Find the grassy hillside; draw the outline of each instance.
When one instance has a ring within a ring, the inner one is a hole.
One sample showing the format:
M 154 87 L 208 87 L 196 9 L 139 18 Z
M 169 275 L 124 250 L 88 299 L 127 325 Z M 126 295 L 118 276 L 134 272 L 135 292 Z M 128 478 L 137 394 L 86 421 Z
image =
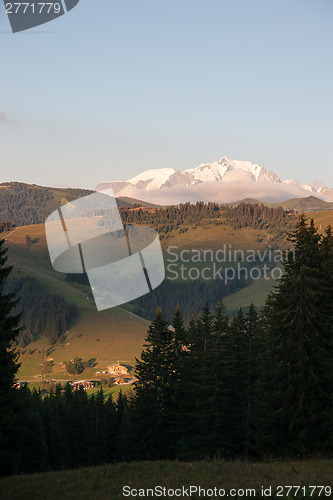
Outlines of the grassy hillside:
M 134 198 L 122 196 L 118 197 L 117 196 L 117 200 L 118 206 L 133 207 L 131 206 L 137 205 L 141 207 L 154 208 L 162 207 L 162 205 L 159 205 L 148 202 Z
M 122 308 L 115 308 L 98 313 L 92 300 L 90 287 L 66 281 L 65 275 L 55 272 L 51 266 L 47 249 L 44 224 L 19 227 L 10 232 L 3 233 L 8 245 L 10 262 L 14 264 L 13 277 L 33 276 L 38 279 L 46 293 L 62 295 L 68 303 L 75 302 L 78 308 L 78 317 L 69 328 L 65 341 L 54 346 L 48 346 L 45 338 L 41 338 L 21 351 L 21 365 L 19 379 L 39 379 L 43 363 L 47 359 L 53 362 L 52 372 L 44 377 L 62 379 L 67 378 L 63 363 L 75 357 L 81 357 L 85 361 L 95 358 L 96 366 L 85 371 L 85 377 L 94 377 L 97 370 L 103 369 L 110 363 L 118 360 L 133 366 L 135 357 L 140 354 L 149 322 L 131 313 L 131 306 L 127 305 Z M 228 223 L 218 226 L 209 225 L 202 226 L 198 225 L 190 226 L 187 232 L 180 232 L 177 228 L 171 231 L 161 240 L 165 255 L 168 259 L 167 247 L 172 246 L 178 247 L 178 251 L 185 249 L 221 249 L 225 245 L 230 245 L 234 248 L 239 248 L 263 251 L 273 242 L 274 237 L 271 232 L 250 228 L 236 230 Z M 225 304 L 228 310 L 232 312 L 253 302 L 258 307 L 262 306 L 274 282 L 261 279 L 225 298 Z M 330 222 L 333 226 L 333 211 L 310 213 L 316 224 L 323 230 Z M 33 243 L 28 244 L 26 239 L 27 235 Z M 287 246 L 286 242 L 282 242 L 281 246 Z
M 333 215 L 332 211 L 321 211 L 317 212 L 308 214 L 308 217 L 314 220 L 315 224 L 318 229 L 319 233 L 324 233 L 326 228 L 330 225 L 333 227 Z
M 292 209 L 298 211 L 296 212 L 301 212 L 308 213 L 326 210 L 333 210 L 333 203 L 324 201 L 314 196 L 308 196 L 310 197 L 299 198 L 295 198 L 287 200 L 283 202 L 273 203 L 268 204 L 268 206 L 275 207 L 281 206 L 286 209 Z
M 274 202 L 270 203 L 259 200 L 248 198 L 228 204 L 231 206 L 237 206 L 242 203 L 255 203 L 264 204 L 270 207 L 275 208 L 281 206 L 285 209 L 294 210 L 298 212 L 303 212 L 307 213 L 326 210 L 333 210 L 333 203 L 322 200 L 314 196 L 310 196 L 306 197 L 298 198 L 293 198 L 280 202 Z
M 19 379 L 36 380 L 42 378 L 35 376 L 41 373 L 42 367 L 45 360 L 53 362 L 52 372 L 43 376 L 48 379 L 53 378 L 60 380 L 72 379 L 73 375 L 67 375 L 64 362 L 79 357 L 86 361 L 93 360 L 95 366 L 85 370 L 83 374 L 75 376 L 73 378 L 96 378 L 96 371 L 104 370 L 112 362 L 119 361 L 123 364 L 133 366 L 136 358 L 140 354 L 148 325 L 147 321 L 120 308 L 114 308 L 109 311 L 96 312 L 91 309 L 83 309 L 79 310 L 79 317 L 68 331 L 65 341 L 51 345 L 42 337 L 21 350 L 20 362 L 22 363 L 19 373 Z
M 135 357 L 140 354 L 149 322 L 122 308 L 115 308 L 98 313 L 94 303 L 90 298 L 90 287 L 66 281 L 65 275 L 55 272 L 51 266 L 47 249 L 44 225 L 32 225 L 17 228 L 8 234 L 4 232 L 9 250 L 9 259 L 14 265 L 13 277 L 33 276 L 39 280 L 46 293 L 62 295 L 68 303 L 76 302 L 78 310 L 78 316 L 69 329 L 64 342 L 58 342 L 53 346 L 49 345 L 46 339 L 42 337 L 21 350 L 21 367 L 18 375 L 21 380 L 40 380 L 44 361 L 53 361 L 52 372 L 44 374 L 42 378 L 62 380 L 68 379 L 63 362 L 80 356 L 85 362 L 95 358 L 95 367 L 86 369 L 83 375 L 75 378 L 96 378 L 96 371 L 104 369 L 110 363 L 118 360 L 123 363 L 133 366 Z M 236 247 L 242 243 L 244 247 L 263 246 L 270 236 L 261 234 L 262 243 L 256 242 L 258 231 L 248 229 L 241 232 L 233 231 L 230 227 L 220 226 L 216 228 L 197 228 L 181 235 L 176 232 L 163 242 L 165 250 L 167 245 L 176 245 L 182 248 L 195 247 L 199 248 L 204 247 L 220 248 L 223 242 L 232 242 Z M 232 310 L 253 300 L 258 306 L 262 305 L 265 293 L 261 287 L 257 285 L 249 288 L 248 294 L 244 291 L 229 300 L 227 304 Z M 27 235 L 33 243 L 27 244 L 26 239 Z
M 33 276 L 39 280 L 46 293 L 62 295 L 68 303 L 76 302 L 78 310 L 78 316 L 66 335 L 66 340 L 51 347 L 43 337 L 22 350 L 20 359 L 22 364 L 19 373 L 19 379 L 38 379 L 37 375 L 41 373 L 43 361 L 50 358 L 54 365 L 51 373 L 44 376 L 48 378 L 66 378 L 63 362 L 79 356 L 85 361 L 95 357 L 96 368 L 84 371 L 84 377 L 93 377 L 96 371 L 104 368 L 110 363 L 118 360 L 133 366 L 135 357 L 140 354 L 149 322 L 121 308 L 115 308 L 101 312 L 97 311 L 95 304 L 89 297 L 90 287 L 78 284 L 67 282 L 64 275 L 53 270 L 49 261 L 43 224 L 16 228 L 13 232 L 6 235 L 6 240 L 9 251 L 9 262 L 14 264 L 13 277 Z M 25 242 L 28 234 L 35 243 L 29 245 Z
M 177 229 L 173 230 L 162 239 L 162 246 L 165 248 L 174 245 L 182 249 L 210 249 L 217 250 L 223 248 L 223 245 L 230 245 L 234 248 L 240 248 L 246 250 L 262 250 L 273 241 L 273 235 L 265 230 L 259 230 L 251 228 L 244 228 L 240 230 L 236 230 L 226 222 L 225 225 L 218 226 L 208 225 L 202 226 L 198 225 L 192 226 L 188 226 L 188 231 L 182 233 Z
M 8 500 L 25 500 L 29 498 L 36 500 L 85 500 L 114 500 L 126 498 L 123 494 L 123 487 L 127 486 L 132 490 L 152 488 L 159 486 L 169 489 L 200 487 L 207 490 L 216 488 L 225 490 L 225 495 L 221 492 L 220 498 L 262 498 L 261 489 L 272 487 L 272 494 L 265 497 L 286 499 L 299 498 L 308 499 L 331 498 L 330 489 L 333 485 L 333 460 L 315 459 L 314 460 L 265 463 L 230 462 L 222 461 L 184 463 L 176 462 L 141 462 L 126 463 L 68 471 L 52 472 L 27 476 L 17 476 L 0 479 L 1 498 Z M 295 496 L 295 487 L 288 496 L 286 490 L 277 487 L 286 485 L 305 487 L 305 492 Z M 315 490 L 308 487 L 314 485 L 322 485 L 326 487 L 319 496 L 319 487 Z M 194 489 L 189 498 L 200 498 Z M 148 498 L 148 496 L 141 494 L 141 498 Z M 134 494 L 127 498 L 136 498 Z M 149 497 L 154 497 L 151 491 Z M 162 498 L 177 498 L 172 496 Z

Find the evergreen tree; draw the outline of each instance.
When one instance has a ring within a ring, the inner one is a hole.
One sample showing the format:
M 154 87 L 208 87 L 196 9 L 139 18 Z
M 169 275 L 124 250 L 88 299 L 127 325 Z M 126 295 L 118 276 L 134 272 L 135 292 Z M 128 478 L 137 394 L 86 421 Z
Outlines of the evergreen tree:
M 92 429 L 92 447 L 91 458 L 93 464 L 105 463 L 107 459 L 107 452 L 106 429 L 105 407 L 105 403 L 104 392 L 102 386 L 95 397 L 94 393 L 90 398 L 89 404 L 90 403 L 92 419 L 91 421 Z
M 224 411 L 222 417 L 223 435 L 224 449 L 226 454 L 233 456 L 241 456 L 246 454 L 247 447 L 248 405 L 249 379 L 249 366 L 250 346 L 249 337 L 247 333 L 247 327 L 246 318 L 241 308 L 237 315 L 230 324 L 228 333 L 225 338 L 224 359 L 224 372 L 223 385 Z
M 177 455 L 177 444 L 179 441 L 181 434 L 181 427 L 179 408 L 183 395 L 183 388 L 184 366 L 186 358 L 189 354 L 188 341 L 188 337 L 179 305 L 178 305 L 175 312 L 173 322 L 173 354 L 172 365 L 171 382 L 173 390 L 170 394 L 170 401 L 169 401 L 167 418 L 169 423 L 169 434 L 168 438 L 170 443 L 170 451 L 172 456 Z
M 117 457 L 117 443 L 118 445 L 117 434 L 118 430 L 117 426 L 118 422 L 117 417 L 117 412 L 115 404 L 112 399 L 112 394 L 107 399 L 104 406 L 105 418 L 105 435 L 106 457 L 106 462 L 114 462 Z
M 197 321 L 191 321 L 188 334 L 189 354 L 185 359 L 183 374 L 182 391 L 182 396 L 180 404 L 180 427 L 181 435 L 178 445 L 178 457 L 183 458 L 201 458 L 214 456 L 216 448 L 215 436 L 213 431 L 215 394 L 215 375 L 213 329 L 213 318 L 210 312 L 210 308 L 207 303 Z
M 267 331 L 266 359 L 260 391 L 263 402 L 257 424 L 260 445 L 267 453 L 274 450 L 280 453 L 299 454 L 332 449 L 332 438 L 329 431 L 332 420 L 332 389 L 333 385 L 332 362 L 333 356 L 332 307 L 328 305 L 327 294 L 330 287 L 332 291 L 332 276 L 327 272 L 330 236 L 323 244 L 312 220 L 309 225 L 302 215 L 297 228 L 290 238 L 294 246 L 294 254 L 290 253 L 284 265 L 285 272 L 276 289 L 267 299 L 264 314 Z M 327 273 L 324 279 L 324 267 Z
M 117 419 L 116 433 L 117 451 L 115 458 L 119 461 L 128 461 L 132 459 L 133 455 L 133 446 L 132 423 L 130 415 L 130 411 L 126 395 L 123 395 L 121 390 L 116 401 Z
M 40 414 L 31 410 L 27 410 L 20 414 L 15 424 L 16 436 L 16 440 L 19 445 L 19 453 L 20 457 L 17 472 L 24 473 L 42 472 L 48 470 L 48 453 L 43 426 Z
M 93 447 L 92 445 L 94 433 L 92 432 L 93 424 L 93 420 L 91 417 L 91 409 L 86 391 L 81 387 L 73 392 L 71 403 L 67 406 L 65 419 L 66 431 L 65 438 L 68 444 L 67 466 L 72 467 L 77 467 L 89 465 L 92 461 L 92 453 Z
M 224 393 L 225 389 L 225 380 L 226 376 L 225 369 L 226 344 L 229 327 L 229 319 L 224 310 L 223 300 L 221 298 L 217 304 L 215 317 L 213 323 L 213 337 L 215 356 L 214 355 L 215 373 L 215 390 L 214 413 L 212 424 L 212 426 L 215 437 L 216 456 L 219 457 L 223 456 L 224 438 L 223 439 L 224 433 L 228 431 L 223 426 L 223 415 L 228 409 L 225 403 Z
M 246 316 L 246 331 L 248 342 L 248 353 L 247 357 L 248 361 L 247 378 L 246 404 L 245 417 L 245 447 L 244 451 L 245 455 L 247 459 L 254 449 L 255 431 L 254 427 L 255 411 L 255 390 L 259 374 L 258 373 L 259 367 L 258 360 L 260 345 L 260 338 L 258 334 L 258 321 L 259 317 L 255 306 L 251 303 Z
M 168 456 L 170 444 L 167 438 L 169 431 L 169 423 L 167 417 L 173 390 L 172 384 L 174 377 L 173 371 L 174 351 L 172 334 L 162 316 L 162 311 L 158 309 L 155 320 L 150 325 L 140 360 L 136 359 L 136 375 L 138 379 L 135 385 L 134 413 L 137 439 L 137 449 L 142 457 L 151 459 Z
M 4 289 L 5 283 L 13 267 L 7 265 L 7 251 L 4 247 L 4 240 L 0 240 L 0 382 L 1 380 L 0 389 L 0 473 L 8 473 L 11 469 L 15 460 L 12 452 L 9 448 L 9 441 L 11 433 L 11 429 L 15 418 L 15 414 L 17 391 L 14 387 L 15 376 L 19 367 L 18 361 L 18 354 L 13 345 L 15 339 L 19 333 L 20 329 L 19 326 L 20 316 L 12 314 L 13 310 L 18 303 L 13 294 L 5 293 Z
M 61 469 L 64 465 L 64 456 L 66 447 L 63 424 L 65 422 L 61 419 L 60 410 L 62 399 L 58 384 L 54 393 L 52 390 L 49 396 L 44 398 L 43 403 L 42 419 L 44 428 L 46 444 L 48 449 L 48 453 L 49 465 L 52 470 Z

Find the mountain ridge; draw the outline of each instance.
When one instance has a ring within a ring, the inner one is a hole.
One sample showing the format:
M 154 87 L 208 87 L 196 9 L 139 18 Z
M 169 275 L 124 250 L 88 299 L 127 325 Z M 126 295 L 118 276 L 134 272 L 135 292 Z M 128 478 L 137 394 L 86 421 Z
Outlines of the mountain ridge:
M 310 185 L 303 184 L 293 178 L 282 182 L 277 174 L 256 163 L 248 161 L 233 160 L 225 156 L 219 160 L 211 163 L 205 163 L 193 168 L 182 171 L 170 168 L 152 169 L 145 171 L 126 181 L 106 181 L 97 185 L 96 191 L 112 188 L 117 196 L 128 196 L 140 198 L 150 202 L 156 202 L 162 198 L 165 204 L 173 204 L 186 201 L 213 201 L 221 203 L 227 203 L 234 200 L 246 197 L 253 198 L 262 198 L 266 202 L 281 202 L 293 197 L 306 197 L 310 193 L 320 199 L 328 202 L 333 201 L 333 189 L 323 185 L 317 188 Z
M 31 224 L 37 224 L 44 223 L 46 218 L 55 210 L 61 206 L 76 199 L 93 193 L 93 190 L 74 188 L 57 188 L 17 182 L 7 182 L 0 184 L 0 222 L 11 222 L 18 226 L 25 226 Z M 119 208 L 126 207 L 133 207 L 137 205 L 151 207 L 157 206 L 141 200 L 124 197 L 118 197 L 117 202 Z

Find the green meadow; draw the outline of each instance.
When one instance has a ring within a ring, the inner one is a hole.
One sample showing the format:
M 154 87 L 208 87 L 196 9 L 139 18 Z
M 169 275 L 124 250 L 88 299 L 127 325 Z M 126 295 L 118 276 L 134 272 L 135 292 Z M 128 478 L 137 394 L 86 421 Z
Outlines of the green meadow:
M 262 487 L 268 494 L 271 487 L 271 498 L 293 499 L 291 498 L 318 499 L 332 498 L 331 489 L 333 485 L 333 459 L 312 459 L 300 461 L 275 461 L 263 463 L 234 461 L 234 462 L 223 461 L 183 462 L 167 461 L 122 463 L 98 467 L 9 477 L 0 480 L 1 498 L 8 500 L 26 500 L 27 498 L 35 500 L 75 500 L 114 500 L 128 498 L 154 498 L 153 494 L 139 496 L 139 490 L 152 489 L 159 486 L 168 490 L 174 490 L 184 487 L 189 496 L 180 496 L 180 498 L 204 498 L 193 490 L 190 496 L 189 487 L 200 487 L 207 490 L 217 488 L 225 491 L 224 498 L 268 498 L 261 495 Z M 296 488 L 290 489 L 289 496 L 287 486 L 306 487 L 295 497 Z M 310 486 L 324 486 L 325 488 L 310 488 Z M 123 491 L 130 493 L 127 497 L 123 495 Z M 170 492 L 170 498 L 178 498 Z M 222 493 L 218 498 L 223 498 Z

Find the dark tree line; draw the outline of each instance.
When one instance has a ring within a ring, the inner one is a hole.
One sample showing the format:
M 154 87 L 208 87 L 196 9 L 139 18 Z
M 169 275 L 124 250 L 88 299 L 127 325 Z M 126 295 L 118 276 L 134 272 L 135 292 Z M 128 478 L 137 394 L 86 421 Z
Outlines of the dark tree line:
M 4 222 L 0 222 L 0 233 L 6 231 L 8 231 L 13 230 L 15 226 L 14 225 L 12 222 L 8 221 L 6 223 L 6 221 Z
M 222 205 L 211 202 L 208 203 L 200 202 L 193 204 L 188 203 L 162 208 L 139 208 L 135 209 L 125 208 L 121 208 L 121 213 L 122 219 L 125 224 L 147 224 L 152 225 L 157 228 L 162 236 L 176 229 L 180 232 L 184 232 L 184 226 L 188 226 L 210 224 L 218 225 L 225 224 L 231 225 L 235 230 L 249 227 L 262 230 L 285 232 L 295 227 L 297 220 L 297 216 L 293 210 L 284 210 L 283 207 L 271 208 L 263 204 L 255 203 L 247 203 L 243 202 L 236 206 Z
M 11 473 L 28 473 L 40 471 L 65 469 L 121 461 L 128 458 L 126 450 L 128 446 L 127 421 L 128 406 L 126 397 L 119 393 L 117 400 L 113 403 L 112 398 L 105 398 L 102 389 L 95 395 L 89 397 L 83 387 L 74 391 L 68 383 L 64 389 L 59 385 L 43 398 L 40 392 L 23 388 L 19 390 L 16 407 L 17 417 L 12 425 L 9 445 L 12 456 Z
M 4 240 L 0 240 L 0 379 L 1 383 L 0 388 L 0 471 L 3 473 L 10 473 L 13 469 L 13 454 L 10 449 L 11 445 L 9 437 L 14 422 L 17 417 L 16 407 L 17 399 L 17 392 L 14 387 L 14 380 L 19 367 L 17 350 L 13 347 L 15 339 L 19 333 L 19 327 L 20 315 L 13 315 L 13 310 L 17 304 L 14 295 L 5 291 L 5 284 L 13 267 L 7 265 L 7 251 L 4 247 Z
M 172 322 L 175 309 L 179 304 L 186 324 L 192 315 L 197 316 L 201 309 L 203 303 L 208 302 L 215 305 L 221 296 L 225 297 L 234 293 L 250 285 L 253 281 L 243 273 L 231 280 L 227 281 L 218 279 L 207 281 L 195 280 L 173 281 L 167 278 L 161 285 L 152 291 L 152 292 L 130 302 L 133 307 L 133 312 L 137 315 L 150 320 L 154 319 L 156 311 L 160 304 L 163 304 L 163 314 L 165 319 L 170 323 Z M 82 274 L 76 274 L 66 273 L 66 281 L 79 283 L 83 285 L 89 285 L 88 277 L 86 273 Z M 90 289 L 87 294 L 91 294 Z
M 138 315 L 146 318 L 150 320 L 155 319 L 156 311 L 160 304 L 163 304 L 163 317 L 170 323 L 172 323 L 175 309 L 179 304 L 185 322 L 187 325 L 192 315 L 197 316 L 201 309 L 203 303 L 208 302 L 215 305 L 221 296 L 225 297 L 234 293 L 239 290 L 244 288 L 252 283 L 252 280 L 247 279 L 243 276 L 237 276 L 233 279 L 226 283 L 220 279 L 211 280 L 207 282 L 198 280 L 191 280 L 180 282 L 175 282 L 165 279 L 163 283 L 149 294 L 147 294 L 131 302 L 134 306 L 133 312 Z
M 66 332 L 71 322 L 77 315 L 77 309 L 74 303 L 69 305 L 65 302 L 64 298 L 55 294 L 46 294 L 36 278 L 28 277 L 7 280 L 5 290 L 16 295 L 19 299 L 13 313 L 21 313 L 21 319 L 20 323 L 21 327 L 19 334 L 15 341 L 20 347 L 24 347 L 38 338 L 43 335 L 51 342 L 54 342 Z
M 295 259 L 285 261 L 285 274 L 269 297 L 263 310 L 259 312 L 251 304 L 246 313 L 241 309 L 231 320 L 225 313 L 221 299 L 213 315 L 207 303 L 200 315 L 185 327 L 181 311 L 177 308 L 171 329 L 159 309 L 147 332 L 146 343 L 136 365 L 137 381 L 133 391 L 127 398 L 121 395 L 116 402 L 104 398 L 101 390 L 97 396 L 89 398 L 83 389 L 73 392 L 68 385 L 63 389 L 59 386 L 44 399 L 40 393 L 26 389 L 14 393 L 9 383 L 7 391 L 15 399 L 5 402 L 11 411 L 9 420 L 2 412 L 1 440 L 6 440 L 12 455 L 6 472 L 28 472 L 118 461 L 168 459 L 190 460 L 212 458 L 286 457 L 303 456 L 320 453 L 331 457 L 333 453 L 333 240 L 331 228 L 322 236 L 302 217 L 291 238 L 295 248 Z M 1 329 L 2 349 L 7 349 L 17 327 L 17 319 Z M 7 380 L 13 380 L 15 373 L 15 352 L 7 356 L 7 367 L 11 366 Z M 2 362 L 1 369 L 4 373 L 6 364 Z
M 295 249 L 295 259 L 288 259 L 285 264 L 285 273 L 275 290 L 270 294 L 260 316 L 252 305 L 245 315 L 242 310 L 230 321 L 223 311 L 223 303 L 219 304 L 213 317 L 207 304 L 197 320 L 192 320 L 185 330 L 179 309 L 174 320 L 174 332 L 169 330 L 160 310 L 148 332 L 146 346 L 137 365 L 138 381 L 133 406 L 133 424 L 143 458 L 169 458 L 194 459 L 219 456 L 244 457 L 263 455 L 281 455 L 290 456 L 333 452 L 333 238 L 330 226 L 323 238 L 318 234 L 312 221 L 309 226 L 303 216 L 291 238 Z

